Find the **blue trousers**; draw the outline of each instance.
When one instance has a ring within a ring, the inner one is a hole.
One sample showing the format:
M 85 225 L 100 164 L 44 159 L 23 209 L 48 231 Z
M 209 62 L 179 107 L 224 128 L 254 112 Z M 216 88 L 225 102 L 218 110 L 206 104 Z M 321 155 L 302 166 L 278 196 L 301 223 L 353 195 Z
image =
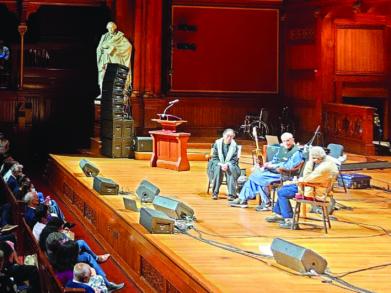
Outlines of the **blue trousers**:
M 79 253 L 77 261 L 89 264 L 95 270 L 97 274 L 98 275 L 102 276 L 102 277 L 107 285 L 109 282 L 106 277 L 105 273 L 97 261 L 97 255 L 95 254 L 84 240 L 77 240 L 76 243 L 78 244 L 79 248 Z
M 239 195 L 240 201 L 246 201 L 250 199 L 254 199 L 257 193 L 259 193 L 262 200 L 263 205 L 270 203 L 269 187 L 272 183 L 280 180 L 282 175 L 268 171 L 261 171 L 257 168 L 249 177 L 249 178 L 244 185 Z
M 296 193 L 298 192 L 298 188 L 296 184 L 290 184 L 284 186 L 278 190 L 277 195 L 278 193 L 278 198 L 274 206 L 273 211 L 277 214 L 281 215 L 284 218 L 291 218 L 293 217 L 293 213 L 291 205 L 289 199 L 290 199 L 294 198 Z

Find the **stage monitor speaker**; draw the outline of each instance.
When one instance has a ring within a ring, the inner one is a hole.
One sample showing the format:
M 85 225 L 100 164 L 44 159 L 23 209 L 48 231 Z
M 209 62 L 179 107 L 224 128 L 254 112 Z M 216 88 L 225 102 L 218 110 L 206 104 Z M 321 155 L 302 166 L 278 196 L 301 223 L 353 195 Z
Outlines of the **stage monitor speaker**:
M 136 194 L 140 199 L 142 202 L 149 203 L 153 202 L 154 198 L 160 193 L 160 189 L 159 188 L 148 181 L 146 180 L 142 180 L 140 184 L 137 188 L 136 190 Z
M 155 209 L 163 212 L 167 214 L 170 218 L 177 219 L 190 219 L 194 218 L 194 210 L 182 202 L 174 199 L 162 196 L 156 196 L 153 201 L 153 205 Z
M 163 212 L 147 208 L 140 208 L 140 224 L 146 228 L 150 233 L 155 234 L 172 234 L 174 231 L 174 220 L 170 218 Z
M 93 185 L 93 189 L 99 193 L 99 194 L 106 195 L 117 195 L 119 191 L 119 185 L 112 180 L 112 179 L 97 176 L 95 177 L 94 178 Z
M 98 175 L 100 171 L 99 170 L 96 166 L 87 160 L 86 159 L 82 159 L 81 161 L 80 159 L 79 165 L 82 170 L 86 176 L 90 177 L 94 177 Z
M 284 240 L 279 238 L 275 238 L 271 245 L 271 249 L 274 257 L 277 263 L 281 265 L 289 268 L 293 270 L 301 273 L 305 273 L 309 272 L 313 270 L 319 274 L 323 274 L 327 267 L 327 261 L 322 257 L 318 254 L 311 250 Z
M 134 139 L 134 143 L 135 151 L 140 152 L 152 152 L 153 150 L 153 144 L 152 137 L 137 137 Z
M 133 199 L 128 197 L 123 197 L 123 200 L 125 209 L 136 212 L 139 212 L 140 209 L 137 206 L 136 200 Z

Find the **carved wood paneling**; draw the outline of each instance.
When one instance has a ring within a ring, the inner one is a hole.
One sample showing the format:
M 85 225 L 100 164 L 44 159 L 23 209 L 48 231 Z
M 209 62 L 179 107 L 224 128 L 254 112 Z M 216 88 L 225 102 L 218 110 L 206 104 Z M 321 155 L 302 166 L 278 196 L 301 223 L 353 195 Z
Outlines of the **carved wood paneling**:
M 161 274 L 143 257 L 141 255 L 140 260 L 141 264 L 140 265 L 141 270 L 140 273 L 143 278 L 158 292 L 164 292 L 165 286 L 164 281 L 165 281 Z
M 94 209 L 92 208 L 87 204 L 85 204 L 84 207 L 84 215 L 87 220 L 92 224 L 95 226 L 97 222 L 96 219 L 96 213 Z
M 73 203 L 79 211 L 83 213 L 84 211 L 84 202 L 75 192 L 73 195 Z
M 70 171 L 55 159 L 50 159 L 48 168 L 50 172 L 48 176 L 51 186 L 58 197 L 65 203 L 72 214 L 80 219 L 84 228 L 101 244 L 104 250 L 110 253 L 126 274 L 133 279 L 141 291 L 148 292 L 155 290 L 159 292 L 209 292 L 214 291 L 215 286 L 191 271 L 186 271 L 159 248 L 159 244 L 155 243 L 153 238 L 139 223 L 138 219 L 125 218 L 118 207 L 114 208 L 107 204 L 105 198 L 96 194 L 89 185 L 86 185 L 75 176 L 75 171 Z M 74 202 L 73 204 L 64 193 L 64 186 L 73 194 Z M 96 218 L 95 223 L 87 218 Z
M 336 73 L 343 73 L 370 74 L 378 73 L 383 74 L 385 69 L 384 51 L 385 47 L 384 30 L 382 27 L 370 27 L 364 28 L 360 27 L 356 28 L 343 28 L 337 27 L 336 32 Z
M 333 104 L 331 103 L 324 106 L 324 113 L 322 121 L 323 129 L 328 143 L 338 143 L 343 145 L 347 151 L 367 155 L 374 155 L 373 134 L 373 120 L 374 108 L 368 107 L 339 104 Z

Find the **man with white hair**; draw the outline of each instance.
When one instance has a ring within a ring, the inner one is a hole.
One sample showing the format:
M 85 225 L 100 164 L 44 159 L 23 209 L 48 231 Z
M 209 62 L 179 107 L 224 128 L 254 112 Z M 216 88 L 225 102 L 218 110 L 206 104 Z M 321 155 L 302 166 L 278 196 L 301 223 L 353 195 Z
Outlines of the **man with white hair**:
M 10 169 L 11 174 L 10 175 L 5 182 L 6 182 L 10 189 L 14 194 L 16 194 L 19 188 L 18 178 L 23 174 L 23 165 L 16 163 Z M 6 177 L 7 175 L 7 174 L 2 178 Z
M 234 140 L 235 134 L 234 130 L 230 129 L 226 129 L 223 133 L 223 137 L 216 140 L 213 146 L 213 150 L 211 158 L 208 163 L 207 173 L 209 178 L 209 181 L 212 182 L 212 192 L 213 190 L 212 199 L 217 200 L 218 198 L 219 190 L 223 180 L 224 174 L 225 174 L 227 183 L 228 193 L 228 199 L 233 199 L 236 193 L 236 185 L 241 171 L 238 165 L 238 146 Z
M 295 144 L 293 136 L 291 133 L 286 132 L 281 135 L 281 139 L 282 143 L 278 151 L 270 162 L 266 162 L 261 169 L 257 167 L 249 177 L 249 178 L 241 190 L 239 197 L 230 204 L 233 207 L 239 207 L 246 208 L 249 199 L 254 199 L 257 193 L 260 194 L 262 201 L 262 205 L 256 208 L 257 211 L 266 211 L 271 210 L 271 204 L 269 194 L 269 187 L 271 183 L 282 179 L 281 178 L 280 169 L 291 170 L 298 166 L 304 159 L 301 152 L 297 152 L 298 148 Z
M 85 289 L 85 292 L 90 293 L 95 293 L 95 291 L 88 283 L 90 280 L 92 274 L 91 269 L 91 268 L 88 264 L 82 263 L 78 263 L 74 266 L 73 273 L 73 280 L 68 282 L 66 285 L 67 288 L 81 288 Z
M 338 169 L 333 158 L 326 155 L 326 154 L 322 147 L 316 146 L 310 150 L 310 157 L 304 168 L 303 177 L 299 178 L 298 184 L 310 183 L 319 185 L 321 187 L 326 187 L 329 183 L 331 178 L 335 177 L 338 173 Z M 290 229 L 292 226 L 293 211 L 289 199 L 293 198 L 299 190 L 298 185 L 295 183 L 286 185 L 279 189 L 278 194 L 278 199 L 273 209 L 275 214 L 265 219 L 268 222 L 280 222 L 280 227 Z M 309 197 L 313 196 L 313 188 L 309 187 L 305 187 L 304 192 L 304 197 Z

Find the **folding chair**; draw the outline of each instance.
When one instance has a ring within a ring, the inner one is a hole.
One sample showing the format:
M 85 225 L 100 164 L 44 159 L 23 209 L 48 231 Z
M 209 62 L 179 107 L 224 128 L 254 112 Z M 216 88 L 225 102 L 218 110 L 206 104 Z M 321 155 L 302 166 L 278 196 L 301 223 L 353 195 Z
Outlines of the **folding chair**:
M 339 171 L 339 175 L 338 176 L 341 180 L 344 190 L 345 193 L 347 193 L 347 189 L 344 181 L 342 175 L 341 171 L 341 167 L 342 163 L 346 161 L 346 156 L 344 156 L 344 149 L 343 145 L 330 143 L 329 145 L 328 143 L 327 149 L 329 150 L 329 154 L 328 155 L 338 160 L 340 163 L 341 164 L 337 165 Z

